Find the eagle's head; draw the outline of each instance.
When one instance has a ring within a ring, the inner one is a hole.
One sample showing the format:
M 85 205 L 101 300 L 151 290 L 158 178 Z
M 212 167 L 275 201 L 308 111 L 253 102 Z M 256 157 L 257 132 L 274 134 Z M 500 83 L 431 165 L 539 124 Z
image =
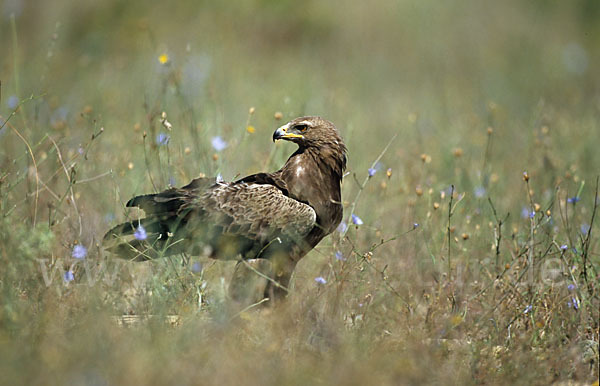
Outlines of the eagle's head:
M 336 169 L 343 171 L 346 165 L 346 147 L 340 135 L 332 122 L 317 116 L 306 116 L 297 118 L 278 128 L 273 134 L 273 141 L 280 139 L 291 141 L 299 145 L 299 151 L 308 150 L 316 150 L 320 159 L 326 163 L 336 164 Z
M 278 128 L 273 134 L 273 140 L 282 139 L 297 143 L 301 147 L 321 147 L 329 145 L 342 145 L 345 152 L 345 147 L 342 140 L 333 123 L 320 117 L 314 116 L 306 116 L 297 118 Z

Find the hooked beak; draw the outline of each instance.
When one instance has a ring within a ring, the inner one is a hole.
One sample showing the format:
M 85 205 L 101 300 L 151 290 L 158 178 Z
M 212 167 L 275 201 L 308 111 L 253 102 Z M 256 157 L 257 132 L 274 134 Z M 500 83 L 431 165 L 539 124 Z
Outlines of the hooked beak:
M 273 137 L 272 137 L 274 142 L 279 139 L 286 139 L 303 138 L 303 136 L 299 134 L 288 132 L 289 128 L 289 123 L 285 125 L 280 127 L 273 133 Z

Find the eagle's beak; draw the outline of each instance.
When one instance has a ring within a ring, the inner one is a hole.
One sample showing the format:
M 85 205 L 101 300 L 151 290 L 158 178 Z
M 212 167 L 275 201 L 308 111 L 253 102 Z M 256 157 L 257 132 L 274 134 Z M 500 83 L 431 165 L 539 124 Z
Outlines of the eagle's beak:
M 303 136 L 299 134 L 291 133 L 293 132 L 288 132 L 289 128 L 289 123 L 285 125 L 278 128 L 273 134 L 273 140 L 274 142 L 279 139 L 288 139 L 299 138 L 303 138 Z

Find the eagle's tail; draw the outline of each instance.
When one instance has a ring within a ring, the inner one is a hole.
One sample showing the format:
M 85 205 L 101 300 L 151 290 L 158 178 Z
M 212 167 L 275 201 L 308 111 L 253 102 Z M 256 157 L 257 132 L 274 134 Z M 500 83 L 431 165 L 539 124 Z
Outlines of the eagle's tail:
M 146 218 L 125 222 L 114 227 L 107 232 L 103 239 L 104 248 L 122 258 L 135 261 L 144 261 L 171 254 L 178 253 L 170 248 L 165 249 L 165 242 L 168 238 L 169 234 L 168 227 L 166 227 L 167 222 L 163 222 L 160 218 L 154 216 Z
M 136 196 L 127 202 L 126 207 L 138 207 L 145 212 L 146 217 L 138 220 L 129 221 L 118 225 L 109 230 L 104 237 L 105 248 L 123 258 L 138 261 L 142 261 L 164 256 L 177 254 L 188 250 L 190 246 L 189 237 L 183 238 L 186 233 L 182 229 L 186 224 L 192 211 L 199 213 L 199 209 L 186 209 L 193 200 L 208 189 L 216 184 L 216 179 L 202 177 L 193 180 L 187 185 L 181 188 L 171 188 L 159 193 Z
M 177 211 L 183 202 L 173 191 L 166 191 L 161 193 L 134 197 L 125 205 L 129 207 L 139 207 L 145 210 L 148 217 L 125 222 L 115 226 L 104 235 L 103 242 L 105 249 L 125 259 L 136 261 L 143 261 L 174 254 L 181 253 L 183 249 L 182 241 L 172 237 L 178 227 L 181 219 Z

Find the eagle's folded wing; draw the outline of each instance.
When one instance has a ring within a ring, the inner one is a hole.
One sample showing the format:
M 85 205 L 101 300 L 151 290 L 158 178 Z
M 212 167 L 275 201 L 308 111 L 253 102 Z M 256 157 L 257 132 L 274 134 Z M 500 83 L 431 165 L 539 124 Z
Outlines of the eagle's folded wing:
M 105 240 L 115 239 L 121 243 L 114 248 L 122 255 L 138 260 L 148 258 L 139 254 L 140 250 L 147 254 L 153 252 L 147 248 L 149 244 L 166 254 L 189 252 L 193 254 L 205 253 L 208 249 L 212 257 L 224 259 L 235 259 L 239 255 L 245 258 L 257 258 L 275 241 L 283 247 L 290 242 L 298 244 L 312 230 L 316 223 L 316 214 L 313 208 L 308 205 L 288 197 L 276 186 L 251 182 L 215 183 L 215 179 L 199 179 L 182 188 L 173 188 L 160 193 L 135 197 L 127 203 L 127 207 L 138 207 L 145 212 L 146 218 L 122 224 L 109 231 Z M 147 236 L 145 240 L 134 239 L 134 232 L 140 225 L 144 227 Z
M 300 240 L 309 233 L 316 223 L 316 214 L 313 208 L 308 205 L 288 197 L 279 189 L 273 185 L 240 182 L 228 184 L 221 183 L 214 186 L 203 194 L 189 201 L 180 207 L 180 215 L 187 216 L 183 213 L 190 212 L 186 222 L 202 221 L 216 226 L 226 236 L 240 236 L 251 240 L 264 246 L 278 237 L 296 241 Z

